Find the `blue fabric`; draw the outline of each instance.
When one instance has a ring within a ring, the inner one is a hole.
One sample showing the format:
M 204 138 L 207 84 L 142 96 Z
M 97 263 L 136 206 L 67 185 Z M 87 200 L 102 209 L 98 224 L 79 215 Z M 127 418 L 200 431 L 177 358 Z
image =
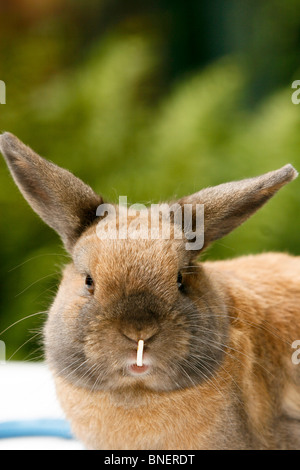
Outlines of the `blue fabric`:
M 57 419 L 41 419 L 37 420 L 28 420 L 16 421 L 0 422 L 0 439 L 8 438 L 42 436 L 63 438 L 66 439 L 72 439 L 73 437 L 68 422 L 63 420 Z

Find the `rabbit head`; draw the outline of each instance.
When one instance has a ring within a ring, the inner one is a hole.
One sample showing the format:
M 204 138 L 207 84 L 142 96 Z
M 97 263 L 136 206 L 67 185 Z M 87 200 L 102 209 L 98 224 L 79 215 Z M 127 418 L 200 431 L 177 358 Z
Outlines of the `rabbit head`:
M 225 295 L 206 270 L 196 259 L 200 252 L 210 243 L 226 235 L 242 223 L 266 202 L 284 185 L 298 175 L 291 165 L 258 177 L 207 188 L 177 201 L 169 218 L 160 214 L 157 207 L 151 212 L 149 207 L 129 213 L 126 207 L 108 206 L 92 189 L 70 173 L 43 159 L 8 132 L 0 136 L 0 148 L 15 181 L 25 198 L 38 215 L 60 235 L 73 261 L 64 270 L 62 281 L 50 311 L 45 328 L 45 344 L 47 360 L 54 373 L 73 384 L 90 390 L 123 391 L 136 389 L 160 392 L 185 388 L 209 379 L 222 362 L 224 345 L 229 333 L 229 321 L 227 316 Z M 142 365 L 137 366 L 137 345 L 141 339 L 144 345 Z M 195 249 L 190 247 L 198 234 L 203 243 Z M 198 206 L 204 207 L 204 216 L 197 222 Z M 163 236 L 168 228 L 170 236 Z M 185 214 L 184 207 L 191 209 Z

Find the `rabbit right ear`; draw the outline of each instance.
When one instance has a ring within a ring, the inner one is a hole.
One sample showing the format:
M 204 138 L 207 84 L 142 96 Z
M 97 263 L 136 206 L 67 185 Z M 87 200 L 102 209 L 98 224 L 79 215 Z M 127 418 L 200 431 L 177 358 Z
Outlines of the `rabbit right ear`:
M 289 164 L 279 169 L 260 176 L 239 181 L 223 184 L 213 187 L 206 188 L 192 195 L 183 198 L 178 202 L 182 206 L 186 204 L 191 205 L 193 209 L 192 214 L 193 218 L 192 223 L 194 231 L 195 228 L 195 208 L 198 203 L 204 205 L 204 226 L 200 226 L 204 233 L 204 248 L 214 241 L 228 234 L 237 227 L 243 223 L 261 207 L 272 197 L 276 194 L 279 189 L 296 178 L 299 173 Z
M 91 224 L 96 217 L 97 207 L 103 202 L 101 197 L 94 193 L 92 189 L 66 170 L 61 168 L 39 156 L 10 133 L 5 133 L 0 136 L 0 150 L 4 157 L 16 183 L 24 197 L 36 213 L 51 227 L 60 235 L 67 250 L 71 251 L 74 244 L 83 231 Z

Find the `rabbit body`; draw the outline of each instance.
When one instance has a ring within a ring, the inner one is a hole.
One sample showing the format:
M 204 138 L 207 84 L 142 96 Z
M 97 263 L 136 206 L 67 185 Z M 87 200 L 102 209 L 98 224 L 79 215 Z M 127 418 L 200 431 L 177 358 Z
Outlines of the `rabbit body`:
M 300 367 L 292 363 L 292 342 L 300 336 L 300 259 L 288 255 L 271 253 L 244 257 L 228 261 L 203 263 L 203 269 L 211 285 L 210 295 L 216 303 L 214 291 L 222 293 L 219 301 L 229 317 L 229 332 L 225 356 L 219 370 L 206 383 L 168 392 L 154 392 L 138 389 L 126 394 L 120 392 L 90 391 L 74 386 L 60 376 L 56 376 L 56 387 L 63 407 L 73 426 L 75 433 L 89 448 L 102 449 L 300 449 Z M 55 305 L 50 315 L 55 315 L 57 310 Z
M 261 176 L 205 189 L 177 201 L 176 218 L 169 218 L 170 236 L 164 237 L 163 216 L 149 221 L 149 208 L 123 217 L 124 208 L 114 206 L 115 218 L 98 211 L 104 201 L 87 185 L 67 171 L 42 158 L 8 132 L 0 136 L 0 148 L 15 181 L 25 198 L 41 218 L 60 235 L 73 261 L 64 269 L 62 281 L 50 311 L 44 330 L 46 358 L 55 380 L 58 397 L 77 437 L 90 449 L 300 449 L 300 366 L 292 359 L 294 342 L 300 339 L 300 259 L 286 254 L 273 253 L 216 262 L 198 262 L 198 257 L 209 244 L 230 232 L 252 215 L 284 185 L 296 178 L 298 172 L 290 165 Z M 203 246 L 194 251 L 187 248 L 186 218 L 185 207 L 191 208 L 190 230 L 198 236 L 197 205 L 204 205 Z M 143 364 L 137 366 L 137 346 L 140 341 L 144 343 Z M 129 227 L 128 237 L 113 237 L 114 232 Z M 99 235 L 99 226 L 105 224 L 108 237 Z

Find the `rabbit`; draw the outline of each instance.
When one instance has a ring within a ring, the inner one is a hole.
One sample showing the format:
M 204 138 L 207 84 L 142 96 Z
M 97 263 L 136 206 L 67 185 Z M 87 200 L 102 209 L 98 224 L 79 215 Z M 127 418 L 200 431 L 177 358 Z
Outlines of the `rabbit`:
M 153 222 L 154 237 L 147 237 L 146 225 L 135 237 L 100 237 L 96 229 L 105 222 L 108 235 L 114 231 L 113 217 L 99 214 L 98 209 L 106 202 L 88 186 L 72 174 L 39 156 L 10 133 L 0 135 L 0 148 L 12 175 L 21 192 L 36 213 L 59 234 L 73 261 L 64 268 L 61 284 L 50 310 L 44 329 L 45 358 L 54 378 L 58 398 L 75 435 L 87 449 L 122 450 L 281 449 L 300 449 L 300 367 L 292 361 L 293 342 L 300 338 L 300 261 L 298 257 L 280 253 L 267 253 L 222 261 L 197 261 L 202 252 L 213 242 L 223 237 L 248 219 L 283 186 L 297 177 L 297 171 L 290 164 L 260 176 L 207 188 L 176 201 L 177 207 L 191 206 L 192 225 L 194 229 L 197 204 L 204 206 L 203 245 L 195 250 L 187 248 L 187 236 L 174 218 L 170 217 L 171 237 L 158 236 L 162 219 Z M 118 230 L 136 217 L 115 206 Z M 148 220 L 150 207 L 140 211 L 141 220 Z M 142 364 L 136 364 L 139 345 Z

